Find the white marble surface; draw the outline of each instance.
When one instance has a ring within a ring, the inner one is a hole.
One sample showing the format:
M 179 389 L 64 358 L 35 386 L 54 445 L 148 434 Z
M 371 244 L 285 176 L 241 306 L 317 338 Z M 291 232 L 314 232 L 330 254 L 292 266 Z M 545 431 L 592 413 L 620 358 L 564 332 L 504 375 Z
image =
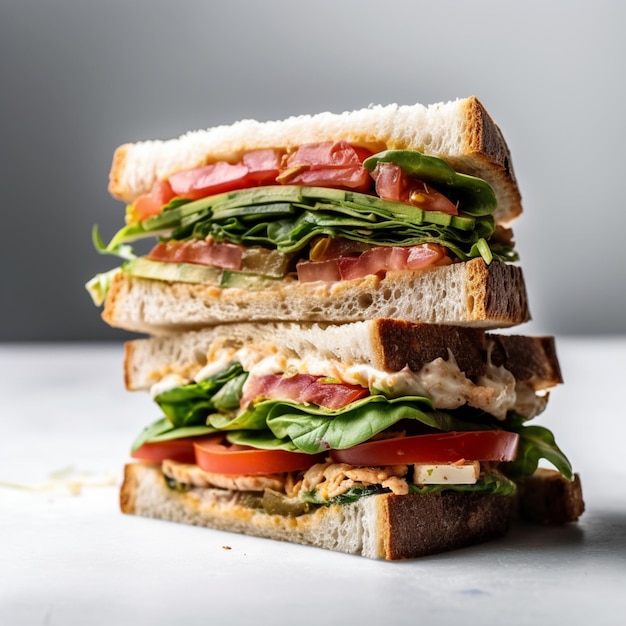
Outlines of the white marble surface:
M 126 393 L 121 379 L 121 345 L 0 345 L 0 625 L 215 624 L 429 624 L 569 624 L 626 624 L 626 414 L 622 397 L 626 386 L 626 337 L 591 338 L 560 338 L 557 343 L 566 383 L 553 392 L 548 410 L 538 420 L 553 430 L 582 478 L 587 510 L 580 522 L 565 528 L 517 527 L 503 540 L 409 562 L 387 563 L 255 538 L 125 516 L 117 509 L 117 484 L 130 442 L 139 430 L 158 415 L 147 395 Z M 83 473 L 84 487 L 75 495 L 66 482 L 51 480 L 51 476 Z

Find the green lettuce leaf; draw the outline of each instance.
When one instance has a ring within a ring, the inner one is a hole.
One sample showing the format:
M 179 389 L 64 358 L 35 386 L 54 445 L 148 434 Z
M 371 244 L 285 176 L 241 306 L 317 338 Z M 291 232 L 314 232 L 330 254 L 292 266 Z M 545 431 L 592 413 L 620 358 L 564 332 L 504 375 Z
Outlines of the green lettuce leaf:
M 529 476 L 536 470 L 541 459 L 549 460 L 566 478 L 573 479 L 573 473 L 570 462 L 558 446 L 552 433 L 543 426 L 527 425 L 522 416 L 511 414 L 503 423 L 480 411 L 464 409 L 449 411 L 434 410 L 428 397 L 411 396 L 389 399 L 380 394 L 369 395 L 339 410 L 281 400 L 263 400 L 252 405 L 244 411 L 238 411 L 242 388 L 247 376 L 239 363 L 233 363 L 226 369 L 203 381 L 167 390 L 155 398 L 166 416 L 143 431 L 136 441 L 135 447 L 148 441 L 158 441 L 221 431 L 233 443 L 265 449 L 279 449 L 314 454 L 331 449 L 345 449 L 366 441 L 403 420 L 414 420 L 431 428 L 446 432 L 500 428 L 520 434 L 517 460 L 503 465 L 506 475 L 514 480 Z
M 271 401 L 261 403 L 253 409 L 265 411 L 267 428 L 279 439 L 290 440 L 300 452 L 314 454 L 331 449 L 345 449 L 366 441 L 386 429 L 404 419 L 416 420 L 428 426 L 446 431 L 458 429 L 465 430 L 471 429 L 468 424 L 452 417 L 449 413 L 433 410 L 429 399 L 420 397 L 405 397 L 397 399 L 388 399 L 381 395 L 372 395 L 355 402 L 340 410 L 331 410 L 315 406 L 302 406 L 294 403 Z
M 171 422 L 166 418 L 161 418 L 144 429 L 137 437 L 131 445 L 131 451 L 135 451 L 146 443 L 162 442 L 181 438 L 207 435 L 215 433 L 215 429 L 205 425 L 201 425 L 181 427 L 173 426 Z
M 547 460 L 564 476 L 570 480 L 574 478 L 573 470 L 568 459 L 558 446 L 551 431 L 540 425 L 522 425 L 520 417 L 511 424 L 513 430 L 520 436 L 517 456 L 516 460 L 505 464 L 505 473 L 514 480 L 518 480 L 530 476 L 537 468 L 541 459 Z
M 120 244 L 159 234 L 175 239 L 212 236 L 219 241 L 227 241 L 248 246 L 258 245 L 276 249 L 286 254 L 303 250 L 313 238 L 320 236 L 342 237 L 378 246 L 411 245 L 434 243 L 448 247 L 461 261 L 481 255 L 489 263 L 491 259 L 516 260 L 516 254 L 510 246 L 495 245 L 491 248 L 488 242 L 495 229 L 492 214 L 496 207 L 496 198 L 492 189 L 484 180 L 457 173 L 441 159 L 409 151 L 386 151 L 366 160 L 365 165 L 371 170 L 379 160 L 396 162 L 411 175 L 418 176 L 449 197 L 459 208 L 459 216 L 454 216 L 384 200 L 372 195 L 336 189 L 278 185 L 233 191 L 193 201 L 176 198 L 159 214 L 139 224 L 130 224 L 119 231 L 107 246 L 99 243 L 98 248 L 102 252 L 121 255 L 124 251 Z
M 172 425 L 176 427 L 182 427 L 196 425 L 206 425 L 208 416 L 221 409 L 232 409 L 237 407 L 242 387 L 247 375 L 239 363 L 233 363 L 226 369 L 200 382 L 172 388 L 157 395 L 154 399 Z M 233 403 L 233 393 L 237 394 L 237 402 Z

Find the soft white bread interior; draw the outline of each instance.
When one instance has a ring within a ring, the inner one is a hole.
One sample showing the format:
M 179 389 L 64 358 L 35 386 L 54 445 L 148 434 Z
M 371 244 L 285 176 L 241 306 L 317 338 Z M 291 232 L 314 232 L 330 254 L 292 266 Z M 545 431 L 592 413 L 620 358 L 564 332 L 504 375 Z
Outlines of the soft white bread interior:
M 173 173 L 220 160 L 237 161 L 245 151 L 266 148 L 290 148 L 303 144 L 343 139 L 375 151 L 387 149 L 411 149 L 442 158 L 458 171 L 483 178 L 494 188 L 498 201 L 495 217 L 498 222 L 506 224 L 522 212 L 521 198 L 512 166 L 510 152 L 499 128 L 476 96 L 444 103 L 404 106 L 396 105 L 376 106 L 340 114 L 326 113 L 296 116 L 280 121 L 261 122 L 253 120 L 242 120 L 232 125 L 191 132 L 177 139 L 150 141 L 122 145 L 116 150 L 111 168 L 109 190 L 116 197 L 128 203 L 150 190 L 155 181 L 166 179 Z
M 536 522 L 561 524 L 575 521 L 583 513 L 584 507 L 579 477 L 570 482 L 554 470 L 540 469 L 515 496 L 499 496 L 449 491 L 439 493 L 398 495 L 382 494 L 363 497 L 352 504 L 323 506 L 298 516 L 272 513 L 250 503 L 254 501 L 250 493 L 213 488 L 190 487 L 187 491 L 169 487 L 159 465 L 143 463 L 127 464 L 120 494 L 120 509 L 125 513 L 323 548 L 335 551 L 388 560 L 408 559 L 442 552 L 497 538 L 505 534 L 516 516 Z
M 133 277 L 121 272 L 116 275 L 107 294 L 102 317 L 109 325 L 132 331 L 159 334 L 194 329 L 226 322 L 261 321 L 286 321 L 342 323 L 383 317 L 418 322 L 496 328 L 524 323 L 530 319 L 525 285 L 521 267 L 492 261 L 488 267 L 481 258 L 469 261 L 417 271 L 389 272 L 382 279 L 374 275 L 358 279 L 335 282 L 300 283 L 296 281 L 280 282 L 276 286 L 257 291 L 234 288 L 225 289 L 205 284 L 176 283 Z
M 221 325 L 200 330 L 130 341 L 125 344 L 124 368 L 126 385 L 129 390 L 145 390 L 172 374 L 191 381 L 209 364 L 244 347 L 249 350 L 265 351 L 269 354 L 280 352 L 296 360 L 339 364 L 346 368 L 361 364 L 385 372 L 399 372 L 406 367 L 415 372 L 436 359 L 453 359 L 461 371 L 473 379 L 484 376 L 488 366 L 501 367 L 512 373 L 517 382 L 527 382 L 534 390 L 546 390 L 563 381 L 553 338 L 492 334 L 477 329 L 447 325 L 415 324 L 397 320 L 379 318 L 341 325 L 299 324 L 295 323 L 235 324 Z
M 404 495 L 384 494 L 364 497 L 351 504 L 323 506 L 299 516 L 270 514 L 263 509 L 250 507 L 248 493 L 222 489 L 193 487 L 185 491 L 170 489 L 159 466 L 142 463 L 126 464 L 124 481 L 120 493 L 120 505 L 124 513 L 154 518 L 323 548 L 373 558 L 393 560 L 413 558 L 454 549 L 503 536 L 507 530 L 515 511 L 515 497 L 448 492 L 424 495 Z

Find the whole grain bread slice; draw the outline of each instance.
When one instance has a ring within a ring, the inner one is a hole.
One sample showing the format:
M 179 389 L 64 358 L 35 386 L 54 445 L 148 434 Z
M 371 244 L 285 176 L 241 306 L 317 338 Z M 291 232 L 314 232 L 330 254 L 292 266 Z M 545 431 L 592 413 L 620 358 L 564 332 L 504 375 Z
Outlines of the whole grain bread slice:
M 505 534 L 515 513 L 515 497 L 450 492 L 423 495 L 411 494 L 406 495 L 382 494 L 365 497 L 351 504 L 323 506 L 299 516 L 268 514 L 263 509 L 250 507 L 244 493 L 212 488 L 191 488 L 185 491 L 171 489 L 158 465 L 132 463 L 126 465 L 124 481 L 120 493 L 121 510 L 125 513 L 311 546 L 373 558 L 393 560 L 413 558 L 455 549 L 496 538 Z
M 530 319 L 526 290 L 521 267 L 492 261 L 488 266 L 481 258 L 470 261 L 416 271 L 390 272 L 383 278 L 372 275 L 362 278 L 331 283 L 326 282 L 304 283 L 288 281 L 257 291 L 235 288 L 222 288 L 204 284 L 171 282 L 134 277 L 120 271 L 113 279 L 104 304 L 103 319 L 110 325 L 131 331 L 158 334 L 197 329 L 221 323 L 283 321 L 342 323 L 383 317 L 423 323 L 448 324 L 486 328 L 501 328 L 523 323 Z
M 124 480 L 120 492 L 120 507 L 124 513 L 316 547 L 373 558 L 392 560 L 409 559 L 443 552 L 502 537 L 517 517 L 541 522 L 562 524 L 576 521 L 584 509 L 579 477 L 569 481 L 553 470 L 543 469 L 525 483 L 527 487 L 517 495 L 504 496 L 448 491 L 438 493 L 397 495 L 381 494 L 364 497 L 350 504 L 323 506 L 298 516 L 266 513 L 264 509 L 250 506 L 251 499 L 243 492 L 212 488 L 175 489 L 170 487 L 159 465 L 144 463 L 128 463 L 125 468 Z M 539 500 L 550 501 L 550 513 L 544 508 L 538 511 L 535 503 Z

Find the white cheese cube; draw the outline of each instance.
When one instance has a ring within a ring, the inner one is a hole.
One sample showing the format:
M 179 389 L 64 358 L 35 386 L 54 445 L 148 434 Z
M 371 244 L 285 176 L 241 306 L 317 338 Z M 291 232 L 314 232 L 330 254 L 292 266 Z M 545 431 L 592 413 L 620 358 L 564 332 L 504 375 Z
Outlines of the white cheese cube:
M 419 485 L 434 484 L 476 484 L 480 473 L 480 465 L 479 461 L 474 461 L 461 464 L 416 464 L 414 467 L 414 483 Z

